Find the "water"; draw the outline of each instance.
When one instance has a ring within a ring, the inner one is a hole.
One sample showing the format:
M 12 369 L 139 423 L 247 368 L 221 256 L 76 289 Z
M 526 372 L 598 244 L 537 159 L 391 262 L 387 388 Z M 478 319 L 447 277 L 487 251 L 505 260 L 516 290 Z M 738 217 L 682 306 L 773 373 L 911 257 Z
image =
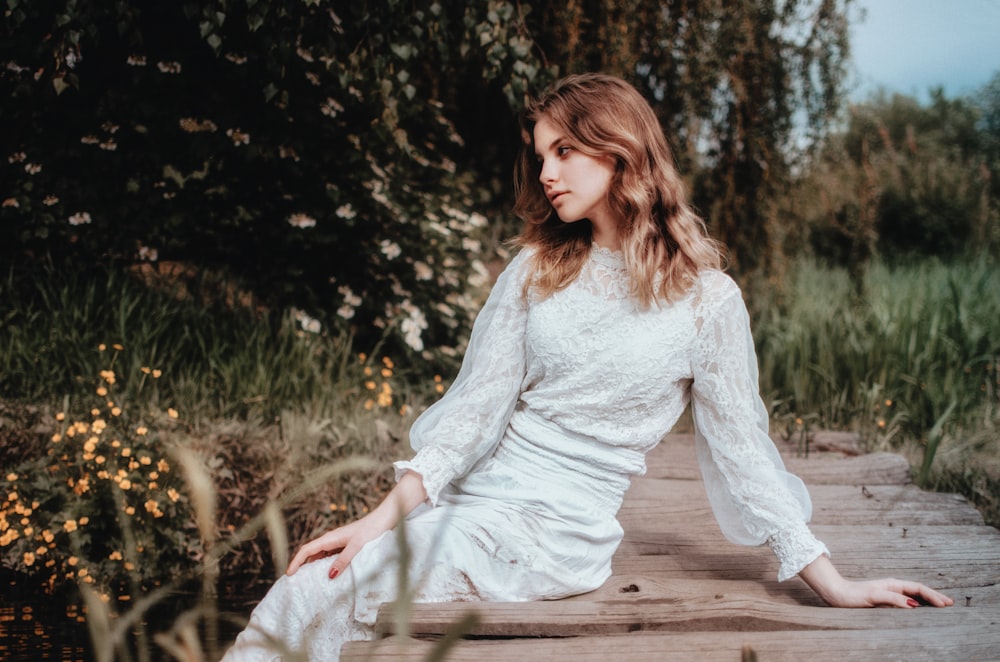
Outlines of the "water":
M 51 660 L 74 662 L 94 662 L 84 609 L 72 603 L 70 594 L 47 596 L 23 577 L 0 567 L 0 662 L 33 662 Z M 219 609 L 244 618 L 249 614 L 250 606 L 261 596 L 264 586 L 234 582 L 230 586 L 241 588 L 238 594 L 234 589 L 224 590 L 219 602 Z M 237 628 L 222 619 L 220 623 L 220 638 L 222 642 L 231 641 L 237 633 Z M 154 660 L 173 660 L 157 644 L 151 644 Z M 149 633 L 169 629 L 171 623 L 169 617 L 162 623 L 155 622 L 149 628 Z M 190 602 L 194 597 L 190 594 L 177 596 L 177 601 Z

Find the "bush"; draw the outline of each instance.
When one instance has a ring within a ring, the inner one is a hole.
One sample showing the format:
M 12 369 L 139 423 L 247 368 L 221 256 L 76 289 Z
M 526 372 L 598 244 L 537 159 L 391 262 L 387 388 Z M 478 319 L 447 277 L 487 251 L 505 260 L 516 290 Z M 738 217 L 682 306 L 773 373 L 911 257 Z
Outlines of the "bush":
M 100 372 L 92 409 L 76 417 L 60 411 L 56 416 L 58 431 L 51 435 L 49 447 L 42 455 L 21 462 L 0 477 L 0 492 L 4 499 L 0 512 L 0 542 L 5 566 L 36 577 L 39 584 L 51 592 L 68 583 L 93 583 L 106 602 L 114 596 L 124 601 L 160 585 L 166 578 L 189 575 L 202 553 L 197 533 L 192 526 L 182 481 L 157 433 L 148 427 L 153 424 L 152 416 L 128 410 L 117 397 L 120 375 L 115 372 L 113 358 L 109 368 Z M 159 414 L 157 423 L 169 427 L 179 413 L 169 407 Z M 145 367 L 137 375 L 139 382 L 157 379 L 161 371 Z
M 425 10 L 402 9 L 399 3 L 340 3 L 335 9 L 313 0 L 77 3 L 69 0 L 9 1 L 0 28 L 12 56 L 0 74 L 3 179 L 9 183 L 0 216 L 9 238 L 0 253 L 9 262 L 47 258 L 62 267 L 110 258 L 127 262 L 174 261 L 232 274 L 271 308 L 298 307 L 328 328 L 353 331 L 369 340 L 388 331 L 392 341 L 418 351 L 439 349 L 451 354 L 464 335 L 472 303 L 465 295 L 469 278 L 484 279 L 477 236 L 488 220 L 474 210 L 486 200 L 461 162 L 472 163 L 451 120 L 460 104 L 478 96 L 518 105 L 528 85 L 544 78 L 512 2 L 433 3 Z M 463 85 L 472 79 L 482 87 L 472 93 Z

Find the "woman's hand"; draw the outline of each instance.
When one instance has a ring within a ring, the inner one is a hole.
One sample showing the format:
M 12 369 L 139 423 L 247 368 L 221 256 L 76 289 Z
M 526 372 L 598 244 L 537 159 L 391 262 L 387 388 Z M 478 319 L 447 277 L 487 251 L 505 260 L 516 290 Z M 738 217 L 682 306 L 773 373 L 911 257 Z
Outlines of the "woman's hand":
M 292 575 L 304 564 L 327 557 L 339 552 L 329 571 L 329 576 L 332 580 L 345 569 L 357 553 L 368 543 L 394 527 L 396 523 L 427 498 L 421 475 L 409 470 L 399 481 L 377 508 L 361 519 L 328 532 L 303 545 L 296 553 L 286 570 L 286 574 Z
M 904 608 L 913 608 L 925 604 L 938 607 L 952 606 L 953 602 L 951 598 L 918 582 L 885 579 L 861 581 L 851 581 L 843 578 L 826 556 L 820 556 L 800 572 L 800 576 L 828 605 L 836 607 L 869 607 L 888 606 Z
M 330 567 L 329 576 L 332 580 L 348 566 L 355 555 L 366 544 L 383 533 L 386 529 L 369 515 L 359 520 L 325 533 L 300 547 L 288 566 L 285 574 L 292 575 L 304 564 L 324 558 L 339 552 L 339 556 Z

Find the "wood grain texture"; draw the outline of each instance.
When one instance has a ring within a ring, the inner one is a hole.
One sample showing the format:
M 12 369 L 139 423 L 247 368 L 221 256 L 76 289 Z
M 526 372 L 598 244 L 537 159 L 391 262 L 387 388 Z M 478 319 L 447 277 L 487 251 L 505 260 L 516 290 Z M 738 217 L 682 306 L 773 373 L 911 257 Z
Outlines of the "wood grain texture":
M 455 603 L 414 605 L 410 630 L 416 640 L 393 636 L 391 606 L 380 610 L 379 627 L 388 637 L 371 642 L 351 642 L 344 647 L 342 660 L 424 660 L 454 623 L 474 610 L 478 622 L 448 654 L 446 660 L 571 660 L 575 662 L 621 660 L 738 660 L 747 646 L 763 661 L 784 660 L 1000 660 L 1000 530 L 985 526 L 981 515 L 961 496 L 926 492 L 912 485 L 905 459 L 891 454 L 859 455 L 826 451 L 799 458 L 795 445 L 777 442 L 789 469 L 805 480 L 813 500 L 812 530 L 828 545 L 837 566 L 846 577 L 896 576 L 927 583 L 951 595 L 957 604 L 950 609 L 852 610 L 828 608 L 798 579 L 777 583 L 777 563 L 767 546 L 747 548 L 727 543 L 715 522 L 700 479 L 691 435 L 672 435 L 648 456 L 648 474 L 634 480 L 618 515 L 626 535 L 613 561 L 613 576 L 597 591 L 557 601 L 518 603 Z

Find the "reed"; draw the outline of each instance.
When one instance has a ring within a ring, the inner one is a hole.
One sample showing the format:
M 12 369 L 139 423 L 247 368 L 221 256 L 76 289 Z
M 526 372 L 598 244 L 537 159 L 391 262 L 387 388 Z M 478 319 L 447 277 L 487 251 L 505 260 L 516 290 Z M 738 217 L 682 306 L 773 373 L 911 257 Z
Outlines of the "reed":
M 975 473 L 980 466 L 993 466 L 998 453 L 996 440 L 1000 425 L 1000 276 L 990 258 L 982 257 L 973 261 L 949 264 L 933 261 L 894 267 L 877 264 L 871 267 L 864 282 L 864 296 L 857 296 L 845 270 L 832 269 L 808 260 L 796 263 L 783 287 L 750 299 L 761 372 L 761 387 L 778 421 L 809 421 L 813 426 L 858 431 L 869 449 L 892 449 L 911 455 L 919 484 L 934 487 L 943 477 L 935 460 L 944 449 L 949 449 L 950 488 L 956 487 L 954 474 Z M 968 486 L 961 490 L 981 501 Z

